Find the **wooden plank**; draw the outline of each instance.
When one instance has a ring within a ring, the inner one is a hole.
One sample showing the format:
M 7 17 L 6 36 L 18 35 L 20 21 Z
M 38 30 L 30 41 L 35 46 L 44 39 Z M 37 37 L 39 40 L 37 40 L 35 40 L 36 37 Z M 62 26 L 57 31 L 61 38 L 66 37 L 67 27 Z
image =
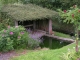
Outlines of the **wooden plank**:
M 61 41 L 62 41 L 66 42 L 71 43 L 75 42 L 75 40 L 67 38 L 65 38 L 57 36 L 45 34 L 44 36 L 45 36 L 57 39 Z
M 25 27 L 29 27 L 34 25 L 32 24 L 28 25 L 25 25 Z

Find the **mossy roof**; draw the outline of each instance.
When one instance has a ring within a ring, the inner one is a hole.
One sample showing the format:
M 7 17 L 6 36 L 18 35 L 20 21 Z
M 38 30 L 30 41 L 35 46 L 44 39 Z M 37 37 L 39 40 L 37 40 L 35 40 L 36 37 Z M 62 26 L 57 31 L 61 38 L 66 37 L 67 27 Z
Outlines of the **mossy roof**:
M 59 14 L 57 12 L 46 8 L 43 8 L 34 4 L 25 4 L 27 5 L 19 4 L 9 4 L 7 5 L 1 8 L 3 9 L 0 11 L 4 12 L 13 19 L 19 21 L 33 20 L 35 20 L 47 18 L 49 19 L 50 18 L 55 17 Z

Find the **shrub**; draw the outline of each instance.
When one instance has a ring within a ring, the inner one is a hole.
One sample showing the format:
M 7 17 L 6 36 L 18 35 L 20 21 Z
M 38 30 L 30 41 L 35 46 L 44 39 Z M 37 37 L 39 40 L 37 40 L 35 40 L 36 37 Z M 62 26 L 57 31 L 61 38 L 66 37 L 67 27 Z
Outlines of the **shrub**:
M 62 57 L 61 55 L 61 60 L 76 60 L 80 58 L 80 51 L 76 52 L 75 49 L 70 49 L 72 50 L 69 49 L 67 53 L 63 53 Z
M 38 47 L 39 47 L 40 42 L 37 40 L 31 39 L 29 40 L 28 41 L 28 48 L 33 49 L 37 48 Z
M 7 27 L 3 24 L 5 23 L 0 23 L 0 31 L 4 29 L 5 28 Z
M 8 26 L 7 30 L 3 29 L 5 30 L 0 31 L 0 51 L 5 51 L 3 52 L 9 51 L 15 49 L 22 48 L 26 48 L 30 45 L 28 45 L 29 39 L 30 41 L 30 43 L 32 39 L 30 38 L 29 37 L 28 31 L 27 33 L 25 30 L 26 29 L 21 26 L 12 27 Z M 37 41 L 35 40 L 33 40 L 35 41 L 31 43 L 31 47 L 34 43 L 35 42 Z
M 7 28 L 8 25 L 13 26 L 14 26 L 14 22 L 13 24 L 14 21 L 12 19 L 6 18 L 2 18 L 1 16 L 0 23 L 0 31 Z M 5 16 L 4 15 L 4 17 L 5 17 Z

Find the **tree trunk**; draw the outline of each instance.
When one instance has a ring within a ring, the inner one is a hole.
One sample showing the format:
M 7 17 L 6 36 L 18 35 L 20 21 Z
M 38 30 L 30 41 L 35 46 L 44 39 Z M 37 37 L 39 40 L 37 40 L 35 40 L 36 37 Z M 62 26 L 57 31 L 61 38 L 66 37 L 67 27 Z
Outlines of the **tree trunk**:
M 76 42 L 75 40 L 76 44 L 76 49 L 75 47 L 76 51 L 77 53 L 79 49 L 78 48 L 78 42 L 79 36 L 78 31 L 78 27 L 76 27 Z
M 78 40 L 76 40 L 76 52 L 78 52 Z

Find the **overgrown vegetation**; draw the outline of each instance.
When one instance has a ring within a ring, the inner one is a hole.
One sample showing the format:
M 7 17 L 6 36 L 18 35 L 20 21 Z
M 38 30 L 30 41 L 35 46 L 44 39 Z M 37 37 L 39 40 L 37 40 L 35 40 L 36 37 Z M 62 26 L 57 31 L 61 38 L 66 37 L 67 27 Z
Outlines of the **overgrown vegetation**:
M 7 28 L 6 27 L 3 23 L 0 23 L 0 31 Z
M 45 19 L 46 17 L 48 19 L 54 17 L 55 19 L 58 15 L 58 13 L 52 10 L 51 10 L 44 8 L 41 7 L 34 4 L 25 4 L 27 5 L 19 4 L 9 4 L 3 7 L 2 8 L 1 12 L 5 14 L 4 15 L 6 14 L 7 15 L 13 19 L 20 21 L 31 20 Z
M 50 9 L 54 9 L 52 10 L 56 9 L 55 10 L 58 8 L 67 9 L 71 6 L 75 4 L 80 5 L 80 0 L 38 0 L 40 1 L 36 0 L 0 0 L 1 3 L 3 4 L 16 3 L 21 3 L 25 4 L 29 3 L 36 4 L 41 6 L 46 7 Z
M 76 4 L 80 6 L 80 0 L 0 0 L 0 11 L 1 13 L 1 7 L 4 6 L 5 6 L 6 9 L 3 10 L 7 11 L 8 7 L 6 7 L 7 5 L 5 4 L 14 3 L 22 3 L 24 4 L 31 3 L 39 5 L 43 7 L 46 7 L 50 9 L 56 10 L 57 8 L 61 8 L 63 10 L 63 9 L 68 9 L 71 6 L 74 5 L 74 8 L 73 10 L 73 8 L 70 10 L 66 11 L 66 10 L 63 11 L 65 12 L 61 12 L 64 13 L 63 18 L 68 17 L 65 21 L 64 19 L 64 22 L 73 23 L 74 23 L 74 24 L 76 27 L 77 34 L 75 34 L 76 38 L 76 51 L 78 52 L 71 51 L 65 54 L 65 55 L 68 54 L 65 58 L 65 56 L 61 56 L 65 59 L 62 60 L 68 59 L 66 60 L 77 60 L 75 59 L 80 58 L 79 55 L 80 57 L 80 51 L 78 51 L 78 38 L 79 40 L 78 36 L 79 38 L 78 32 L 78 28 L 80 24 L 79 24 L 80 22 L 76 21 L 80 19 L 79 15 L 80 16 L 79 12 L 80 14 L 80 10 L 77 8 L 75 8 L 76 6 L 74 4 Z M 35 40 L 33 40 L 30 38 L 29 38 L 28 34 L 23 27 L 12 27 L 8 26 L 8 25 L 12 24 L 8 19 L 7 22 L 9 23 L 5 23 L 5 19 L 4 18 L 4 22 L 2 18 L 6 17 L 7 16 L 2 17 L 1 14 L 0 12 L 0 28 L 1 28 L 0 31 L 0 51 L 5 51 L 3 52 L 9 51 L 14 49 L 23 48 L 36 48 L 34 47 L 39 46 L 39 42 Z M 12 59 L 14 60 L 24 60 L 22 59 L 27 60 L 60 60 L 60 56 L 63 52 L 67 52 L 67 49 L 70 48 L 74 47 L 74 44 L 67 46 L 60 49 L 51 50 L 45 51 L 36 52 L 28 53 L 28 55 L 24 55 L 17 58 Z M 37 11 L 37 15 L 36 14 L 35 16 L 36 12 L 34 12 L 34 11 L 36 7 L 35 6 L 34 8 L 32 4 L 30 7 L 30 9 L 32 5 L 32 8 L 32 9 L 30 13 L 28 11 L 27 13 L 25 9 L 24 13 L 21 9 L 17 8 L 20 10 L 16 11 L 18 9 L 15 9 L 15 13 L 12 14 L 11 11 L 9 8 L 10 11 L 7 12 L 11 12 L 7 14 L 14 16 L 13 18 L 13 20 L 16 15 L 16 19 L 19 20 L 21 19 L 21 21 L 23 20 L 32 20 L 32 19 L 34 20 L 36 16 L 37 16 L 39 17 L 37 19 L 41 18 L 45 18 L 45 17 L 49 18 L 53 16 L 50 15 L 50 16 L 48 14 L 53 14 L 52 15 L 55 13 L 50 12 L 50 10 L 47 11 L 48 13 L 47 15 L 46 13 L 45 15 L 46 11 L 45 9 L 42 13 L 42 14 L 41 13 L 42 10 L 40 11 L 41 8 L 36 8 L 39 10 Z M 62 34 L 56 32 L 56 34 L 55 35 L 63 37 L 69 37 L 68 35 Z M 28 17 L 30 19 L 25 19 L 27 15 L 25 14 L 28 14 Z M 23 8 L 24 11 L 25 7 L 21 7 L 19 8 Z M 30 15 L 29 14 L 32 13 L 32 10 L 34 13 Z M 20 14 L 18 15 L 16 14 L 21 13 L 21 16 Z M 7 28 L 6 28 L 7 26 L 9 27 Z M 14 5 L 13 7 L 15 8 Z M 38 14 L 41 14 L 41 15 L 39 15 Z M 28 9 L 27 7 L 26 9 Z M 77 14 L 76 12 L 77 10 Z M 66 13 L 67 12 L 67 15 Z M 24 19 L 23 18 L 24 16 Z
M 1 32 L 0 30 L 0 51 L 6 52 L 12 50 L 20 48 L 33 48 L 37 46 L 39 46 L 39 45 L 38 41 L 34 40 L 30 38 L 29 37 L 28 31 L 27 33 L 25 30 L 26 29 L 20 26 L 13 27 L 7 26 L 9 27 L 5 30 L 4 28 Z
M 61 55 L 61 60 L 77 60 L 77 58 L 80 58 L 80 51 L 76 52 L 75 49 L 75 48 L 71 49 L 68 49 L 68 52 L 67 53 L 63 53 L 62 57 Z
M 71 6 L 76 4 L 80 6 L 80 0 L 38 0 L 40 1 L 36 0 L 17 0 L 20 1 L 24 4 L 30 3 L 39 5 L 43 7 L 44 7 L 55 10 L 58 8 L 67 9 Z
M 75 43 L 72 43 L 72 44 L 65 46 L 59 49 L 51 50 L 43 50 L 35 52 L 31 52 L 24 55 L 18 56 L 20 57 L 15 57 L 12 59 L 10 60 L 24 60 L 22 59 L 27 60 L 61 60 L 61 56 L 63 56 L 63 53 L 67 53 L 69 49 L 75 49 Z M 80 47 L 80 43 L 79 41 L 79 45 Z M 79 57 L 80 57 L 80 56 L 79 55 Z
M 80 9 L 76 6 L 78 5 L 74 5 L 74 6 L 69 9 L 71 10 L 65 10 L 63 11 L 59 10 L 59 13 L 61 17 L 61 18 L 65 19 L 62 21 L 65 22 L 69 24 L 70 23 L 72 23 L 74 25 L 75 29 L 75 33 L 76 45 L 76 52 L 78 52 L 78 44 L 79 36 L 80 24 L 80 16 L 79 18 L 80 14 Z

